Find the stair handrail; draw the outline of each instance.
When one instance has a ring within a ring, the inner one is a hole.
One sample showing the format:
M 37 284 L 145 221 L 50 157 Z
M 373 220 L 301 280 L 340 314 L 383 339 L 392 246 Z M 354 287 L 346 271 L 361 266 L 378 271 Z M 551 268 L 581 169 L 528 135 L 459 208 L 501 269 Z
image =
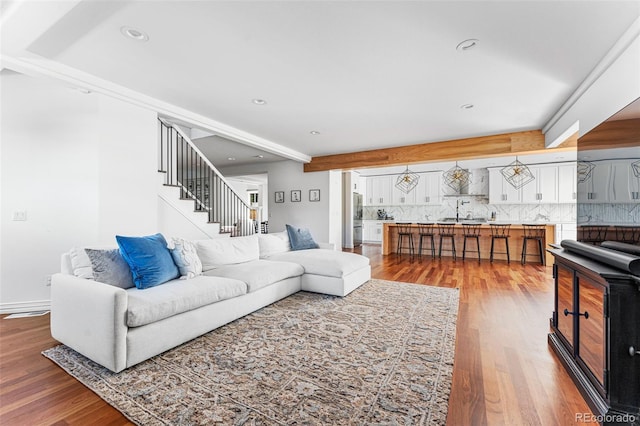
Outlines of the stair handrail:
M 182 136 L 185 140 L 204 161 L 206 165 L 214 171 L 221 179 L 241 200 L 247 207 L 250 207 L 240 196 L 233 188 L 225 178 L 223 174 L 219 171 L 193 142 L 180 127 L 170 122 L 163 118 L 159 117 L 157 118 L 167 126 L 172 128 L 176 130 L 180 136 Z
M 241 235 L 253 234 L 255 230 L 253 226 L 248 227 L 246 222 L 240 226 L 240 222 L 227 222 L 227 213 L 234 214 L 244 210 L 248 215 L 252 208 L 229 183 L 224 176 L 211 162 L 184 131 L 177 125 L 164 118 L 157 117 L 161 125 L 159 163 L 159 171 L 171 171 L 175 166 L 169 151 L 165 154 L 162 150 L 164 137 L 162 127 L 166 128 L 168 132 L 167 136 L 173 131 L 178 139 L 176 139 L 177 143 L 181 140 L 201 162 L 200 166 L 209 170 L 210 176 L 218 181 L 228 193 L 228 197 L 219 197 L 217 207 L 212 204 L 211 191 L 209 200 L 200 199 L 198 195 L 187 187 L 186 182 L 182 182 L 177 175 L 171 179 L 172 174 L 167 175 L 166 184 L 179 186 L 182 192 L 196 203 L 197 209 L 207 212 L 210 221 L 221 223 L 220 233 L 227 232 L 228 227 L 231 223 Z M 226 203 L 219 204 L 222 200 L 231 201 L 233 205 L 229 208 L 225 207 Z M 173 138 L 166 141 L 168 150 Z

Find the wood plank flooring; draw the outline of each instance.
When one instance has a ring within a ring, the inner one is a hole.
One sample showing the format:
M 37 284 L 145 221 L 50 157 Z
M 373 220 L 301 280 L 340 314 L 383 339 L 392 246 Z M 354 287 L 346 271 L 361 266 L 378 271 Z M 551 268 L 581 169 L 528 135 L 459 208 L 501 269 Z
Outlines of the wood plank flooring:
M 429 257 L 411 260 L 408 256 L 382 256 L 380 245 L 367 245 L 356 250 L 371 258 L 373 278 L 461 288 L 452 392 L 450 397 L 448 425 L 575 425 L 576 413 L 591 412 L 546 342 L 553 305 L 553 285 L 550 267 L 514 262 L 507 266 L 506 262 L 434 260 Z M 42 356 L 39 352 L 56 344 L 49 332 L 49 315 L 0 321 L 0 425 L 118 425 L 131 424 L 118 412 L 54 364 Z

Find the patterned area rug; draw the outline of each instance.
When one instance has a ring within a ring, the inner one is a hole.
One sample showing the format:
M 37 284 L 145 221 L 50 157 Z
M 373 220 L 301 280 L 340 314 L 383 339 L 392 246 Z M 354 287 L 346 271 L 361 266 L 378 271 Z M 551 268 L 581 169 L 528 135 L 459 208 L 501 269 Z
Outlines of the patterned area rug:
M 452 376 L 459 292 L 453 289 L 378 280 L 371 280 L 344 298 L 301 292 L 117 374 L 113 373 L 61 344 L 42 353 L 48 357 L 135 423 L 142 425 L 188 424 L 261 425 L 311 424 L 315 425 L 428 424 L 445 424 Z

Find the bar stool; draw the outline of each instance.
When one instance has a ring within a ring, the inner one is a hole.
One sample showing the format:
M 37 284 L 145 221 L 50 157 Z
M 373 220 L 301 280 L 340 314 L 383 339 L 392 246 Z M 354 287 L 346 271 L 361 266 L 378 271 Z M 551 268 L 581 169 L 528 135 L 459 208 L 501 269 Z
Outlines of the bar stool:
M 608 226 L 594 225 L 585 225 L 578 227 L 578 240 L 581 242 L 587 243 L 595 245 L 599 245 L 606 240 Z
M 543 245 L 542 241 L 545 236 L 545 226 L 536 224 L 522 224 L 524 233 L 521 260 L 523 266 L 526 262 L 526 255 L 535 255 L 535 253 L 527 254 L 527 242 L 530 240 L 537 241 L 540 261 L 541 265 L 545 265 L 544 253 L 543 249 Z
M 438 224 L 439 236 L 439 252 L 438 256 L 440 259 L 443 249 L 443 240 L 446 238 L 450 239 L 451 243 L 451 249 L 447 251 L 451 251 L 453 255 L 453 259 L 456 260 L 455 235 L 455 224 L 445 223 Z
M 466 249 L 468 239 L 475 239 L 477 248 L 477 251 L 473 251 L 469 250 L 471 253 L 477 252 L 478 256 L 478 260 L 480 263 L 480 248 L 479 241 L 481 225 L 479 224 L 467 223 L 463 223 L 462 228 L 464 240 L 463 247 L 463 262 L 466 256 L 467 248 Z
M 420 238 L 419 243 L 419 256 L 422 257 L 423 249 L 423 239 L 430 238 L 431 252 L 431 256 L 435 259 L 435 244 L 434 240 L 435 236 L 435 223 L 417 223 L 419 231 Z
M 402 222 L 396 222 L 396 224 L 398 239 L 396 253 L 402 255 L 402 249 L 408 249 L 410 256 L 414 256 L 414 246 L 412 230 L 412 223 Z M 403 241 L 405 238 L 407 243 L 408 241 L 408 246 L 403 246 Z
M 493 262 L 494 254 L 507 254 L 507 262 L 510 263 L 509 243 L 510 231 L 510 224 L 490 224 L 491 236 L 491 245 L 490 262 Z M 494 252 L 494 244 L 496 240 L 501 240 L 501 239 L 505 241 L 506 252 Z

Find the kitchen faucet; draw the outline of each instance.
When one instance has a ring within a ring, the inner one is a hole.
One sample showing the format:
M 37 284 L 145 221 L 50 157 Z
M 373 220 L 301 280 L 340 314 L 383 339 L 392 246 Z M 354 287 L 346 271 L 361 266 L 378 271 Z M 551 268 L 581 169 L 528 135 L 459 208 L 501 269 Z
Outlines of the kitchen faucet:
M 470 201 L 466 201 L 457 199 L 456 202 L 456 222 L 459 222 L 459 206 L 462 205 L 470 203 Z

